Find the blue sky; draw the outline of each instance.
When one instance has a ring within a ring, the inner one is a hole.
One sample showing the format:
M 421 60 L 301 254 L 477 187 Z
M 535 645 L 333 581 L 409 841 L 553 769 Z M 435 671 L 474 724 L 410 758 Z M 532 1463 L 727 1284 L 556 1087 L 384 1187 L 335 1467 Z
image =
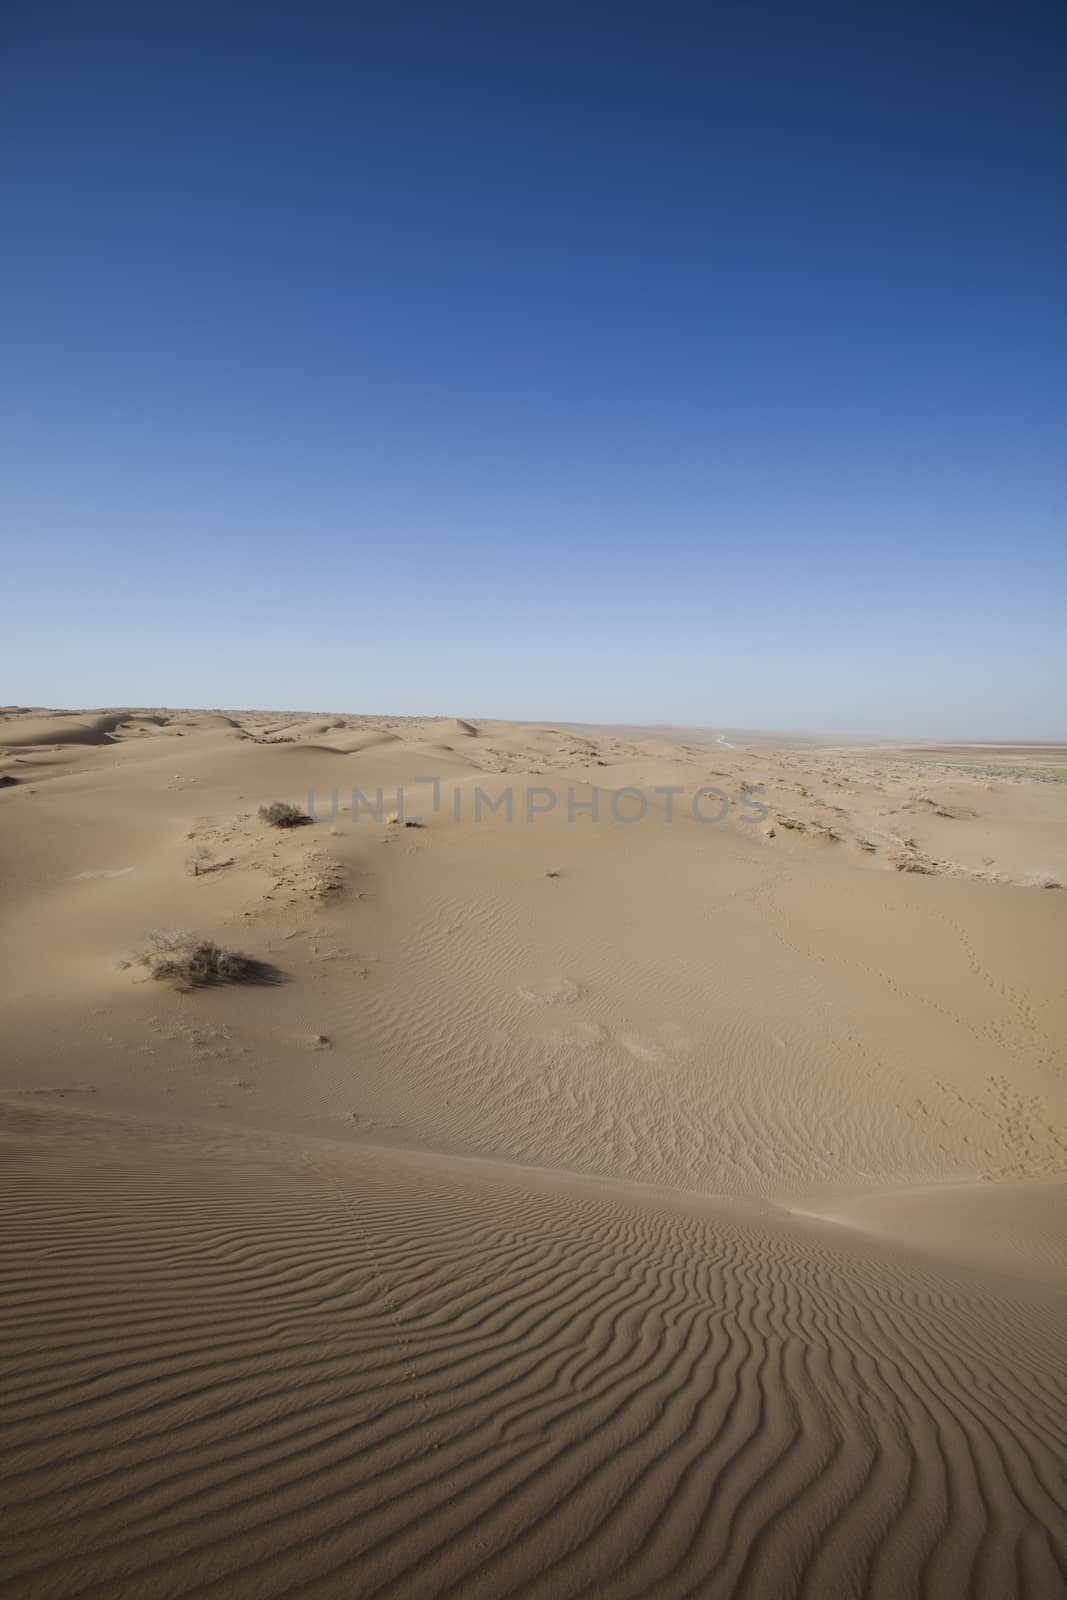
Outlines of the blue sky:
M 22 703 L 220 705 L 631 721 L 941 736 L 1067 738 L 1064 204 L 1067 22 L 1051 5 L 321 5 L 181 4 L 14 7 L 0 27 L 1 314 L 0 513 L 7 549 L 1 699 Z

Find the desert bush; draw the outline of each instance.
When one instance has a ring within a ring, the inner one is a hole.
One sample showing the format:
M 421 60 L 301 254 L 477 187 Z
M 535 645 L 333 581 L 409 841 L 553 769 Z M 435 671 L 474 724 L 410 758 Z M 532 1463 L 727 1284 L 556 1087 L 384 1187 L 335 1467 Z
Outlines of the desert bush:
M 187 860 L 187 864 L 194 876 L 199 876 L 203 872 L 207 871 L 214 859 L 213 852 L 208 848 L 202 845 L 194 848 Z
M 135 959 L 146 968 L 153 978 L 194 986 L 223 982 L 239 982 L 250 977 L 255 964 L 242 955 L 222 948 L 214 941 L 187 930 L 167 931 L 155 930 L 147 936 L 144 946 Z
M 260 819 L 275 827 L 284 828 L 302 825 L 311 820 L 309 816 L 291 803 L 283 801 L 276 801 L 259 808 L 258 814 Z

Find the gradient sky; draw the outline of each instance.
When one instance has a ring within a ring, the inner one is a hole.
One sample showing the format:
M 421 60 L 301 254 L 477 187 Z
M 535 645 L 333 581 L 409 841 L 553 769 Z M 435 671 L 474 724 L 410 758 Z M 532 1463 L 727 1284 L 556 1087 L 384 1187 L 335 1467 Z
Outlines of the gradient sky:
M 550 4 L 45 4 L 0 10 L 0 520 L 6 545 L 1 700 L 31 704 L 213 705 L 679 723 L 895 735 L 1067 738 L 1065 359 L 1067 15 L 1060 5 Z

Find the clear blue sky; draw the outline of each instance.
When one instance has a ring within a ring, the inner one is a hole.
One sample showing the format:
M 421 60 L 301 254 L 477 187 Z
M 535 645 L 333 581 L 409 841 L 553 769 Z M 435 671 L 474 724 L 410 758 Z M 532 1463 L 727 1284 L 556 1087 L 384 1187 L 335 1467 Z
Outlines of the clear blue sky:
M 1067 15 L 1059 4 L 565 4 L 243 5 L 180 3 L 53 5 L 10 4 L 0 20 L 0 203 L 3 220 L 0 511 L 6 546 L 1 699 L 23 703 L 221 705 L 691 723 L 895 734 L 1067 737 L 1064 196 Z

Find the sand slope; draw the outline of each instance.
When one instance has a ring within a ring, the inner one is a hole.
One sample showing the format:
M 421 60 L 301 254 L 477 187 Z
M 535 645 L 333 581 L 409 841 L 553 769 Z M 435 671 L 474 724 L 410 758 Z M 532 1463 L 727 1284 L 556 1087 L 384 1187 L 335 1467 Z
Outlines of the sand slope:
M 1067 1407 L 1058 1385 L 1057 1303 L 831 1235 L 714 1206 L 682 1208 L 642 1195 L 426 1157 L 285 1148 L 50 1112 L 9 1116 L 8 1240 L 22 1245 L 19 1272 L 4 1283 L 11 1511 L 22 1510 L 1 1569 L 12 1593 L 80 1594 L 590 1594 L 1055 1594 L 1067 1568 L 1061 1493 Z
M 107 742 L 8 739 L 0 811 L 6 949 L 2 988 L 0 1374 L 6 1418 L 0 1593 L 16 1596 L 842 1596 L 1058 1596 L 1067 1586 L 1064 1210 L 1067 1137 L 1063 963 L 1067 895 L 1054 887 L 1067 813 L 1056 753 L 782 749 L 736 736 L 357 717 L 153 711 L 74 715 Z M 268 965 L 274 983 L 177 992 L 119 961 L 158 926 L 196 928 Z M 255 813 L 274 797 L 303 802 L 312 788 L 319 824 L 271 831 Z M 688 794 L 721 786 L 729 803 L 721 825 L 698 821 Z M 613 813 L 610 794 L 627 788 L 648 802 L 638 824 Z M 767 817 L 745 821 L 744 784 L 762 788 Z M 390 820 L 400 788 L 417 828 Z M 353 786 L 382 809 L 351 814 Z

